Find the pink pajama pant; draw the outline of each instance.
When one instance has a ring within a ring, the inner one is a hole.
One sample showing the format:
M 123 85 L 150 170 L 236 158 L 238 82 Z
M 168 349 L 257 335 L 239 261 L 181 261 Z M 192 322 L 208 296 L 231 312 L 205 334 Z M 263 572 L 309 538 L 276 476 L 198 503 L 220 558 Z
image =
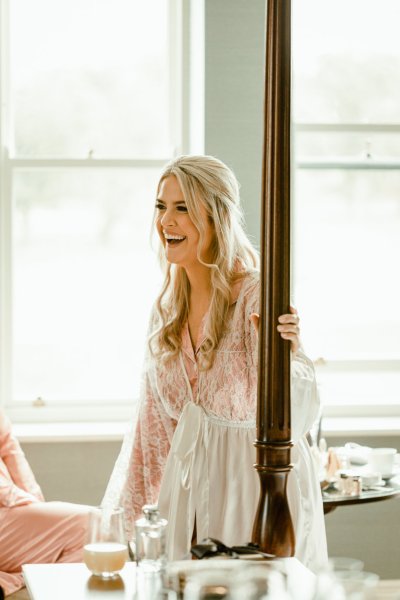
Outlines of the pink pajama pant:
M 17 506 L 9 508 L 0 507 L 0 585 L 7 595 L 24 586 L 21 571 L 21 565 L 27 563 L 48 563 L 81 562 L 83 553 L 89 506 L 75 504 L 64 502 L 40 502 L 21 506 Z

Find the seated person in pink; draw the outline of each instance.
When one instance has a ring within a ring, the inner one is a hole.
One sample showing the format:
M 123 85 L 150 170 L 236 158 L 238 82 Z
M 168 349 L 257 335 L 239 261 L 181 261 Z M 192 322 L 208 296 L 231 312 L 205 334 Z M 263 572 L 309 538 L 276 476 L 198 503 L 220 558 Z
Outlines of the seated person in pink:
M 82 558 L 88 511 L 88 506 L 62 502 L 45 502 L 40 488 L 36 481 L 17 439 L 13 435 L 10 422 L 0 409 L 0 599 L 16 591 L 24 586 L 21 564 L 31 563 L 81 562 Z

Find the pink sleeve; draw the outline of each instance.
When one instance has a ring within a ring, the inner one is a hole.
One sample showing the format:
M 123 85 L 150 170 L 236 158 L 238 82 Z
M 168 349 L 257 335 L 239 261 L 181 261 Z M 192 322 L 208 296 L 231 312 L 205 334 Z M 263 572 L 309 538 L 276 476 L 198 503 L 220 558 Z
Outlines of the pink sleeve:
M 15 592 L 24 587 L 24 581 L 22 573 L 6 573 L 0 570 L 0 587 L 3 591 L 5 597 Z
M 0 410 L 0 504 L 4 506 L 14 506 L 44 500 L 40 487 L 37 483 L 18 441 L 13 434 L 10 422 L 6 416 Z
M 141 516 L 143 505 L 157 502 L 161 481 L 173 434 L 176 427 L 176 421 L 167 414 L 157 393 L 153 391 L 148 375 L 146 373 L 142 394 L 142 403 L 136 428 L 128 473 L 123 496 L 128 532 L 132 533 L 135 520 Z

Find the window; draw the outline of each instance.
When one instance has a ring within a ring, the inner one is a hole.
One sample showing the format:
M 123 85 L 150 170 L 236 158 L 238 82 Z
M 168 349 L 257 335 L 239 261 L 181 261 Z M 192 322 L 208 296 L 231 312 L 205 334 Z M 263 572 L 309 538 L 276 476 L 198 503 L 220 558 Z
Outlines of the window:
M 140 3 L 127 0 L 72 0 L 56 2 L 49 0 L 11 0 L 2 2 L 1 91 L 3 111 L 1 118 L 1 354 L 1 400 L 13 418 L 34 420 L 63 419 L 92 419 L 94 406 L 97 418 L 125 418 L 138 391 L 148 314 L 160 282 L 156 253 L 150 253 L 150 233 L 157 179 L 161 166 L 175 155 L 185 151 L 186 94 L 183 83 L 183 16 L 178 0 L 149 0 Z
M 295 296 L 302 315 L 305 348 L 316 362 L 325 414 L 400 414 L 400 313 L 398 309 L 400 283 L 398 262 L 400 251 L 400 41 L 396 30 L 400 14 L 398 0 L 338 0 L 331 2 L 316 0 L 296 0 L 294 4 L 294 125 L 296 170 L 295 181 L 294 233 L 296 246 L 295 265 Z

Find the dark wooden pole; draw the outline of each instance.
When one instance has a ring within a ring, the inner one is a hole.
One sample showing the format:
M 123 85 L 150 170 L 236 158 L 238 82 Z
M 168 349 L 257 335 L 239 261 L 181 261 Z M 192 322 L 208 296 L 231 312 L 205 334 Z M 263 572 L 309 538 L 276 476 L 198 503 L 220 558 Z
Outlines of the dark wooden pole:
M 279 315 L 289 312 L 290 298 L 290 99 L 291 77 L 291 0 L 267 0 L 266 63 L 265 90 L 265 124 L 264 139 L 261 240 L 261 284 L 259 340 L 259 369 L 256 448 L 257 460 L 255 466 L 260 478 L 260 498 L 253 529 L 253 542 L 258 544 L 263 550 L 281 557 L 294 556 L 295 538 L 287 498 L 287 480 L 290 469 L 291 430 L 290 415 L 290 343 L 282 339 L 276 329 Z

